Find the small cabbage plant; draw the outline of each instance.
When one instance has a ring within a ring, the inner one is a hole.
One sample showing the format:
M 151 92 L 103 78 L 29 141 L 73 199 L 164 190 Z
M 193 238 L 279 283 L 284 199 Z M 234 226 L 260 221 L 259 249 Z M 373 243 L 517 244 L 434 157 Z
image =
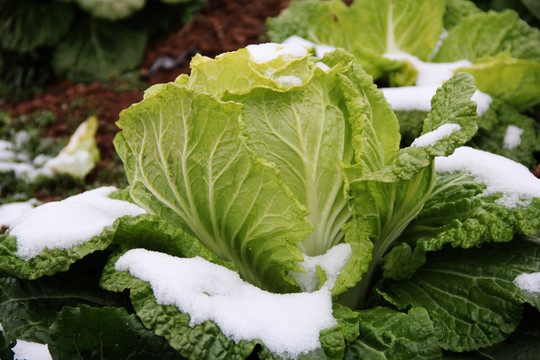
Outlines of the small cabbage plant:
M 38 209 L 20 218 L 0 239 L 0 269 L 5 276 L 0 313 L 6 340 L 20 339 L 47 343 L 52 356 L 81 355 L 99 348 L 102 354 L 145 354 L 146 358 L 234 359 L 321 358 L 397 359 L 414 358 L 439 359 L 454 352 L 476 351 L 500 343 L 518 329 L 525 302 L 539 308 L 538 293 L 531 284 L 513 283 L 517 276 L 540 272 L 540 246 L 533 236 L 540 230 L 540 182 L 525 167 L 502 157 L 464 146 L 477 131 L 476 103 L 470 99 L 476 90 L 473 75 L 458 72 L 438 89 L 423 124 L 422 135 L 408 147 L 400 148 L 399 122 L 384 96 L 351 54 L 339 49 L 317 58 L 304 46 L 267 43 L 220 55 L 214 59 L 198 55 L 193 58 L 191 75 L 182 75 L 173 83 L 155 85 L 146 91 L 144 100 L 121 113 L 115 147 L 125 166 L 130 186 L 122 191 L 98 190 L 48 206 L 59 217 L 70 215 L 70 232 L 94 217 L 101 221 L 72 244 L 57 238 L 54 247 L 42 240 L 63 230 L 25 232 L 39 222 Z M 100 288 L 91 296 L 67 296 L 55 280 L 78 272 L 100 275 Z M 50 287 L 63 297 L 48 309 L 46 320 L 37 315 L 38 304 L 28 301 L 23 309 L 8 314 L 9 305 L 23 289 L 31 299 Z M 113 335 L 114 331 L 139 335 L 136 345 Z M 98 337 L 90 330 L 97 322 L 105 331 Z M 42 321 L 25 322 L 25 317 Z

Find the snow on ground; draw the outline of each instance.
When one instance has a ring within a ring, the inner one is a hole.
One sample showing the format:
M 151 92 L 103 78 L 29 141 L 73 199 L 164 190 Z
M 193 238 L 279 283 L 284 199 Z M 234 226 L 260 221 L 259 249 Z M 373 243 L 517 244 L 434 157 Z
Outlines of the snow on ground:
M 351 255 L 350 245 L 342 244 L 316 260 L 310 259 L 308 267 L 314 269 L 317 262 L 326 272 L 328 280 L 318 291 L 288 294 L 275 294 L 264 291 L 242 280 L 237 273 L 198 257 L 192 258 L 179 258 L 165 254 L 142 249 L 129 250 L 117 261 L 115 268 L 119 271 L 128 271 L 135 277 L 150 283 L 158 304 L 175 305 L 181 311 L 190 315 L 192 326 L 208 320 L 214 321 L 227 337 L 235 341 L 260 339 L 270 351 L 280 356 L 294 357 L 320 349 L 319 335 L 322 330 L 337 325 L 332 315 L 332 305 L 331 290 L 339 273 Z M 316 276 L 315 271 L 310 271 L 308 276 Z

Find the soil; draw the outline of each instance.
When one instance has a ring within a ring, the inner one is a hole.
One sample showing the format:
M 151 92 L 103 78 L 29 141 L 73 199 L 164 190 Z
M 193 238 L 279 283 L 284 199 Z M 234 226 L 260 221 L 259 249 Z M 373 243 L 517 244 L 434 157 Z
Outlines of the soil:
M 189 61 L 196 52 L 211 57 L 227 51 L 233 51 L 251 44 L 267 41 L 264 34 L 265 18 L 279 15 L 281 10 L 287 7 L 291 0 L 208 0 L 201 12 L 197 13 L 185 24 L 175 24 L 169 33 L 149 42 L 139 69 L 141 82 L 135 89 L 124 90 L 129 84 L 118 82 L 81 84 L 59 79 L 45 88 L 41 94 L 27 100 L 0 105 L 0 109 L 7 111 L 14 117 L 40 110 L 52 111 L 58 120 L 46 129 L 46 136 L 55 137 L 69 137 L 78 125 L 90 115 L 98 115 L 100 124 L 96 139 L 101 152 L 101 160 L 95 170 L 105 169 L 114 156 L 114 149 L 112 141 L 118 129 L 115 125 L 121 111 L 132 104 L 142 100 L 144 89 L 153 84 L 173 81 L 178 75 L 189 72 Z M 175 66 L 168 68 L 156 66 L 164 56 L 175 60 Z

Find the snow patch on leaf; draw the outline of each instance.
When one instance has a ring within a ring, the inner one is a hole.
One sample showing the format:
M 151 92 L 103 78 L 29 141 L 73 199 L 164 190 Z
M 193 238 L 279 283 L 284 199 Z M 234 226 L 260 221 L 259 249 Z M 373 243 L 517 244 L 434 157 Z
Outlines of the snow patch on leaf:
M 423 135 L 417 138 L 411 145 L 413 147 L 426 147 L 435 145 L 439 141 L 451 135 L 455 131 L 459 131 L 462 127 L 458 124 L 443 124 L 438 128 Z
M 527 274 L 528 273 L 521 274 L 515 278 L 514 282 L 512 283 L 522 290 L 535 294 L 540 294 L 540 272 L 535 272 L 537 273 L 533 273 Z
M 507 127 L 503 142 L 503 147 L 506 149 L 511 149 L 509 150 L 515 149 L 520 146 L 521 140 L 521 136 L 524 132 L 524 130 L 514 125 L 511 125 Z
M 451 155 L 447 157 L 437 157 L 435 163 L 436 171 L 442 173 L 451 173 L 462 171 L 469 173 L 477 179 L 475 180 L 487 186 L 482 195 L 483 196 L 498 193 L 503 193 L 502 197 L 496 202 L 509 208 L 512 208 L 519 205 L 527 205 L 530 200 L 535 197 L 540 199 L 540 180 L 533 175 L 525 166 L 504 157 L 487 152 L 467 147 L 460 147 Z
M 143 249 L 128 250 L 116 263 L 115 268 L 118 272 L 129 270 L 132 276 L 150 283 L 158 304 L 167 305 L 174 305 L 181 311 L 190 315 L 190 326 L 194 326 L 208 320 L 214 321 L 228 338 L 236 342 L 260 339 L 270 351 L 280 356 L 295 357 L 320 348 L 319 334 L 322 330 L 335 326 L 337 322 L 332 315 L 332 302 L 330 284 L 334 282 L 346 261 L 341 257 L 350 253 L 350 246 L 341 246 L 330 250 L 331 256 L 324 255 L 326 261 L 320 261 L 330 280 L 319 290 L 309 293 L 274 294 L 260 289 L 242 280 L 237 273 L 198 257 L 192 258 L 180 258 Z
M 105 226 L 110 226 L 118 218 L 125 215 L 135 216 L 146 212 L 137 206 L 128 202 L 107 198 L 111 193 L 115 191 L 116 187 L 102 187 L 73 196 L 58 202 L 51 202 L 40 206 L 17 218 L 13 223 L 9 235 L 17 237 L 17 257 L 27 260 L 38 255 L 46 248 L 50 249 L 55 248 L 67 250 L 88 241 L 93 237 L 100 234 Z
M 255 62 L 262 64 L 273 60 L 281 56 L 282 56 L 284 60 L 291 60 L 296 58 L 300 58 L 304 57 L 308 55 L 308 51 L 305 47 L 297 45 L 291 44 L 263 43 L 264 44 L 249 45 L 245 48 L 249 51 Z

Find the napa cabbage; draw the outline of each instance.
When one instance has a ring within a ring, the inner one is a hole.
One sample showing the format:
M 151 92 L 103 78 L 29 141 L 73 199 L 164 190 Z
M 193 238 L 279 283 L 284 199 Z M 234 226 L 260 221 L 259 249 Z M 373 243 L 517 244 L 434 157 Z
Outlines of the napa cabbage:
M 524 303 L 530 304 L 537 317 L 538 297 L 513 283 L 518 276 L 540 271 L 540 246 L 535 236 L 540 228 L 540 182 L 523 166 L 505 158 L 465 146 L 479 129 L 474 77 L 465 72 L 456 73 L 435 92 L 429 112 L 422 121 L 421 135 L 407 147 L 401 147 L 400 123 L 387 100 L 352 54 L 340 49 L 316 57 L 306 46 L 265 43 L 210 58 L 198 55 L 193 58 L 191 75 L 181 75 L 173 82 L 149 87 L 142 101 L 121 112 L 114 144 L 126 170 L 129 187 L 115 192 L 108 188 L 32 210 L 0 236 L 0 318 L 7 343 L 18 339 L 48 344 L 53 357 L 89 355 L 97 348 L 108 357 L 137 352 L 149 358 L 244 359 L 255 356 L 262 359 L 293 358 L 440 359 L 445 354 L 483 349 L 519 333 Z M 51 218 L 44 215 L 54 207 L 56 232 L 74 231 L 97 213 L 108 221 L 94 223 L 84 238 L 57 247 L 55 231 L 42 232 L 40 252 L 21 257 L 19 251 Z M 140 339 L 131 350 L 125 336 Z

